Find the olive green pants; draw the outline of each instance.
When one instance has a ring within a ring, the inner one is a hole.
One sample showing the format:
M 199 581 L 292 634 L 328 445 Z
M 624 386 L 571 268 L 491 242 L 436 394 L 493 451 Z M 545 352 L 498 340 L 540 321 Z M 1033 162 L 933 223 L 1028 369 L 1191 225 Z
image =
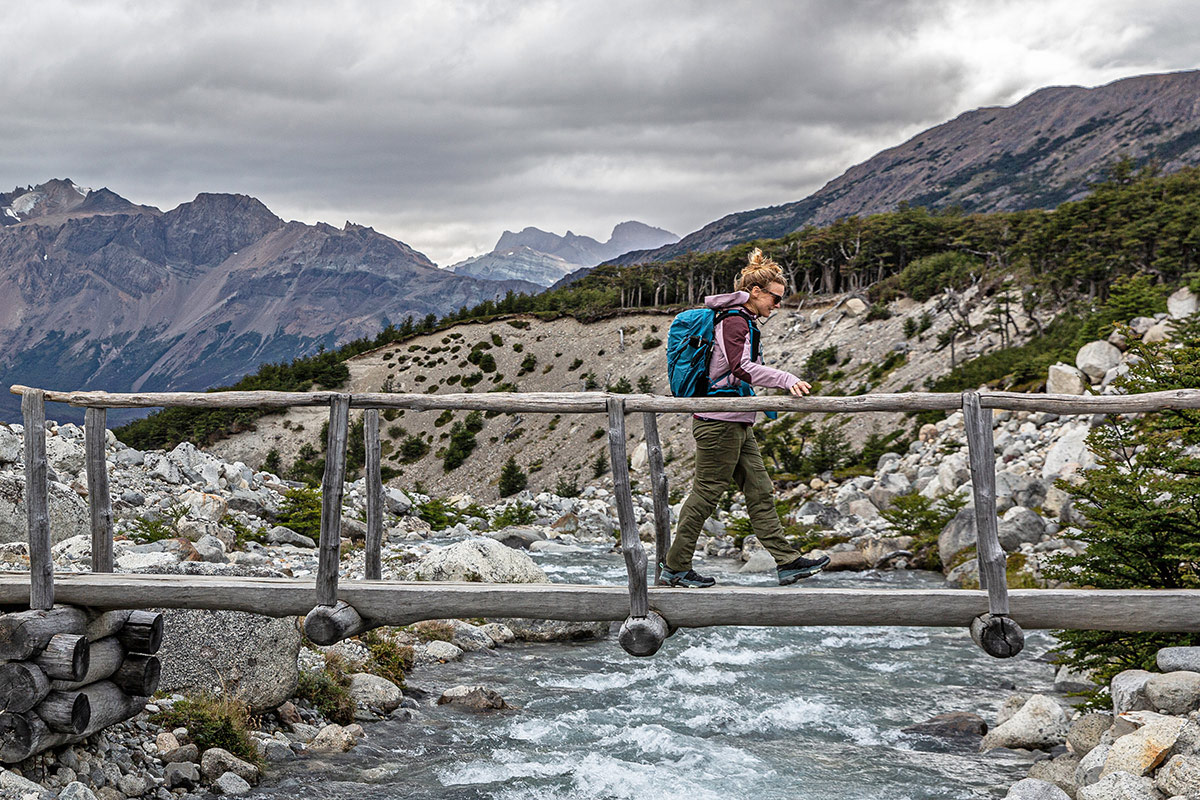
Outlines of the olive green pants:
M 685 571 L 691 568 L 692 558 L 703 526 L 732 480 L 745 495 L 747 510 L 753 532 L 779 565 L 786 564 L 800 555 L 786 540 L 774 503 L 774 486 L 767 472 L 751 427 L 742 423 L 693 418 L 693 434 L 696 442 L 695 475 L 691 491 L 683 504 L 671 547 L 666 557 L 666 567 L 674 571 Z

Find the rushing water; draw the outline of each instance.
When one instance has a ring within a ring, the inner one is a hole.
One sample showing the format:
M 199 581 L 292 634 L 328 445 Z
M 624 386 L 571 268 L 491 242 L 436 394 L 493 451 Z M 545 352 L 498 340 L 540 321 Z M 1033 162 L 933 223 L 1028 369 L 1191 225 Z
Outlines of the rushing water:
M 1012 660 L 994 660 L 976 648 L 965 630 L 934 628 L 738 628 L 679 630 L 651 659 L 626 656 L 614 640 L 577 644 L 514 645 L 411 676 L 410 685 L 434 697 L 457 683 L 481 683 L 496 689 L 521 710 L 480 715 L 438 707 L 424 708 L 420 721 L 368 723 L 366 739 L 348 754 L 305 757 L 282 766 L 252 795 L 259 799 L 300 797 L 369 800 L 380 798 L 649 798 L 860 799 L 997 798 L 1023 776 L 1029 763 L 1010 753 L 985 755 L 900 729 L 947 711 L 974 711 L 990 721 L 1011 687 L 1046 690 L 1053 674 L 1047 664 L 1034 660 L 1052 641 L 1044 633 L 1030 632 L 1025 652 Z M 587 555 L 534 555 L 556 582 L 624 584 L 621 556 L 598 552 Z M 811 587 L 916 587 L 941 585 L 940 576 L 905 572 L 824 574 L 783 591 L 803 591 Z M 739 575 L 710 560 L 703 568 L 726 584 L 769 584 L 774 575 Z

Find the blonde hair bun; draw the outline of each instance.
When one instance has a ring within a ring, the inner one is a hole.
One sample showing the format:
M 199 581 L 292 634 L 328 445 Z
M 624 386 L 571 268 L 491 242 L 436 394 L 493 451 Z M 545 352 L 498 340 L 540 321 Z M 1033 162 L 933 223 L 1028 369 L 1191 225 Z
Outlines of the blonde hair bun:
M 743 268 L 735 282 L 735 291 L 749 291 L 752 287 L 757 286 L 764 289 L 774 283 L 785 284 L 782 269 L 778 263 L 764 255 L 760 248 L 754 248 L 749 255 L 747 266 Z

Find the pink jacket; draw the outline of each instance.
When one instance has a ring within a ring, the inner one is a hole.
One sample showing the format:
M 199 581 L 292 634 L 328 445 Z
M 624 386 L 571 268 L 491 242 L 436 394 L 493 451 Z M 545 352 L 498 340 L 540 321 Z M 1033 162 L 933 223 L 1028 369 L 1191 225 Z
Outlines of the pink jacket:
M 751 340 L 749 334 L 749 321 L 743 316 L 731 315 L 720 322 L 715 331 L 715 341 L 709 368 L 709 377 L 714 389 L 737 385 L 742 380 L 754 386 L 788 389 L 800 379 L 791 373 L 765 366 L 760 352 L 758 361 L 751 361 Z M 749 292 L 740 291 L 705 297 L 706 306 L 717 310 L 739 308 L 750 299 Z M 757 412 L 744 411 L 740 412 L 709 412 L 694 414 L 696 418 L 754 424 Z

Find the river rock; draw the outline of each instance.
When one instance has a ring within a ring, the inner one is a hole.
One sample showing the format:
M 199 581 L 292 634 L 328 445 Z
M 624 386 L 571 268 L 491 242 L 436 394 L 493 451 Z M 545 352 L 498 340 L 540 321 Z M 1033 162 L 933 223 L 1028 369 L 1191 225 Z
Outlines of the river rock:
M 486 535 L 510 548 L 528 550 L 534 542 L 544 541 L 548 538 L 542 531 L 532 527 L 524 526 L 511 526 Z
M 1067 742 L 1073 752 L 1081 757 L 1087 754 L 1097 746 L 1100 742 L 1102 734 L 1112 726 L 1112 716 L 1104 713 L 1091 712 L 1084 714 L 1071 723 L 1067 736 Z
M 498 710 L 506 709 L 510 707 L 501 695 L 496 691 L 483 686 L 459 685 L 446 690 L 437 701 L 437 705 L 452 705 L 456 707 L 475 711 Z
M 549 583 L 548 578 L 527 554 L 508 547 L 492 539 L 484 538 L 473 538 L 441 548 L 427 555 L 416 564 L 412 573 L 414 579 L 429 581 L 475 581 L 487 583 Z
M 485 632 L 476 626 L 461 620 L 451 620 L 450 624 L 454 626 L 453 643 L 465 651 L 474 652 L 491 649 L 495 646 L 494 640 Z
M 871 565 L 862 551 L 856 549 L 847 551 L 825 552 L 830 560 L 823 571 L 827 572 L 840 571 L 860 571 L 870 569 Z M 808 555 L 815 557 L 812 553 Z
M 90 517 L 86 502 L 67 486 L 56 482 L 49 482 L 48 499 L 51 545 L 72 537 L 80 535 L 90 535 Z M 27 511 L 25 501 L 25 478 L 3 474 L 0 478 L 0 543 L 27 541 Z
M 188 609 L 169 609 L 164 611 L 164 629 L 163 642 L 158 656 L 162 664 L 161 691 L 230 692 L 257 711 L 275 708 L 294 694 L 298 679 L 297 658 L 301 642 L 299 625 L 294 617 L 276 618 L 236 611 Z
M 573 641 L 603 639 L 608 635 L 609 622 L 580 622 L 553 620 L 535 620 L 519 618 L 502 618 L 494 621 L 507 626 L 518 641 L 541 642 Z
M 345 727 L 335 724 L 329 724 L 320 730 L 308 746 L 310 750 L 318 752 L 345 752 L 353 748 L 363 733 L 362 727 L 356 723 Z
M 1069 797 L 1076 791 L 1074 776 L 1080 762 L 1079 757 L 1072 753 L 1063 753 L 1052 759 L 1045 759 L 1036 762 L 1030 767 L 1029 778 L 1040 780 L 1049 783 Z
M 424 663 L 444 663 L 461 659 L 464 651 L 456 645 L 446 641 L 434 640 L 427 643 L 424 648 L 417 653 L 417 661 Z
M 974 509 L 973 505 L 967 505 L 960 509 L 955 516 L 943 529 L 938 539 L 939 554 L 942 562 L 948 570 L 955 557 L 963 551 L 976 545 L 977 539 Z
M 738 571 L 740 573 L 773 573 L 776 569 L 776 564 L 774 559 L 766 549 L 761 549 L 753 552 L 748 560 L 742 565 Z
M 1078 368 L 1059 362 L 1050 366 L 1048 370 L 1046 392 L 1052 394 L 1082 395 L 1086 390 L 1088 385 L 1086 376 Z
M 1107 370 L 1115 366 L 1120 362 L 1121 354 L 1119 349 L 1106 341 L 1098 340 L 1085 344 L 1076 354 L 1076 367 L 1085 374 L 1092 383 L 1097 383 L 1102 379 Z
M 1136 730 L 1117 739 L 1113 744 L 1101 772 L 1101 777 L 1116 772 L 1124 772 L 1139 776 L 1147 774 L 1164 760 L 1168 751 L 1173 747 L 1186 720 L 1181 718 L 1154 714 L 1145 714 L 1151 719 Z
M 1173 293 L 1167 298 L 1167 309 L 1170 316 L 1175 319 L 1183 319 L 1197 312 L 1198 301 L 1197 297 L 1186 285 Z
M 1070 796 L 1053 783 L 1030 777 L 1019 781 L 1010 787 L 1009 791 L 1005 796 L 1005 800 L 1071 800 Z
M 348 690 L 353 700 L 361 706 L 380 709 L 388 713 L 398 707 L 404 698 L 402 690 L 392 682 L 382 677 L 367 673 L 355 673 L 350 676 L 350 683 Z
M 211 789 L 214 794 L 218 796 L 240 796 L 248 794 L 251 789 L 250 784 L 244 779 L 232 772 L 225 772 L 212 783 Z
M 1145 683 L 1144 692 L 1149 703 L 1162 713 L 1182 716 L 1195 709 L 1200 705 L 1200 673 L 1189 671 L 1174 671 L 1154 675 Z
M 1125 772 L 1115 772 L 1101 778 L 1096 782 L 1088 786 L 1081 787 L 1076 794 L 1076 800 L 1162 800 L 1150 778 L 1135 776 Z
M 1159 769 L 1155 778 L 1155 786 L 1169 796 L 1177 795 L 1194 797 L 1200 794 L 1200 757 L 1195 756 L 1175 755 Z
M 497 645 L 512 643 L 516 638 L 514 632 L 506 625 L 494 622 L 490 622 L 478 627 L 479 630 L 489 636 L 493 641 Z
M 1111 749 L 1111 744 L 1101 743 L 1096 746 L 1080 759 L 1080 763 L 1076 770 L 1074 778 L 1077 787 L 1089 786 L 1099 780 L 1103 768 Z
M 84 784 L 78 781 L 72 781 L 61 790 L 57 796 L 58 800 L 96 800 L 96 795 Z
M 1091 679 L 1089 673 L 1076 670 L 1068 665 L 1063 665 L 1055 674 L 1054 688 L 1057 693 L 1064 694 L 1075 692 L 1083 692 L 1092 689 L 1095 685 Z
M 988 727 L 985 721 L 979 715 L 967 712 L 950 712 L 940 714 L 922 722 L 904 728 L 902 732 L 945 738 L 971 738 L 980 737 L 987 733 Z
M 199 763 L 200 759 L 200 752 L 198 747 L 195 743 L 180 744 L 175 749 L 164 752 L 161 755 L 162 760 L 167 763 L 188 762 Z
M 1034 544 L 1038 543 L 1045 531 L 1045 523 L 1037 513 L 1028 508 L 1020 506 L 1015 506 L 1007 510 L 998 524 L 998 536 L 1000 544 L 1007 553 L 1019 550 L 1021 544 L 1027 543 Z
M 286 544 L 306 548 L 316 548 L 316 542 L 311 538 L 298 533 L 286 526 L 276 525 L 266 532 L 266 541 L 270 544 Z
M 163 770 L 164 784 L 168 790 L 177 788 L 190 790 L 199 784 L 201 779 L 199 768 L 197 764 L 191 761 L 169 762 Z
M 1061 707 L 1053 699 L 1036 693 L 1009 719 L 989 732 L 981 744 L 981 750 L 986 751 L 999 747 L 1033 749 L 1048 749 L 1064 742 L 1068 728 L 1068 721 Z
M 946 585 L 950 588 L 980 588 L 978 558 L 971 558 L 958 565 L 946 573 Z
M 1157 666 L 1162 672 L 1183 671 L 1200 672 L 1200 645 L 1190 647 L 1166 647 L 1159 650 L 1156 657 Z
M 1125 670 L 1113 677 L 1110 683 L 1110 694 L 1112 698 L 1114 716 L 1130 711 L 1145 710 L 1152 710 L 1152 705 L 1145 696 L 1144 687 L 1147 682 L 1154 674 L 1143 670 Z
M 239 758 L 228 751 L 217 747 L 206 749 L 201 757 L 200 768 L 202 775 L 210 781 L 214 781 L 221 775 L 230 772 L 250 783 L 256 783 L 259 778 L 259 771 L 257 767 Z
M 1046 454 L 1042 469 L 1042 479 L 1051 480 L 1062 476 L 1069 471 L 1068 465 L 1077 465 L 1074 469 L 1087 469 L 1095 464 L 1094 456 L 1087 447 L 1086 440 L 1089 430 L 1088 425 L 1079 425 L 1069 429 L 1059 437 Z
M 6 424 L 0 422 L 0 464 L 15 464 L 23 461 L 23 437 Z

